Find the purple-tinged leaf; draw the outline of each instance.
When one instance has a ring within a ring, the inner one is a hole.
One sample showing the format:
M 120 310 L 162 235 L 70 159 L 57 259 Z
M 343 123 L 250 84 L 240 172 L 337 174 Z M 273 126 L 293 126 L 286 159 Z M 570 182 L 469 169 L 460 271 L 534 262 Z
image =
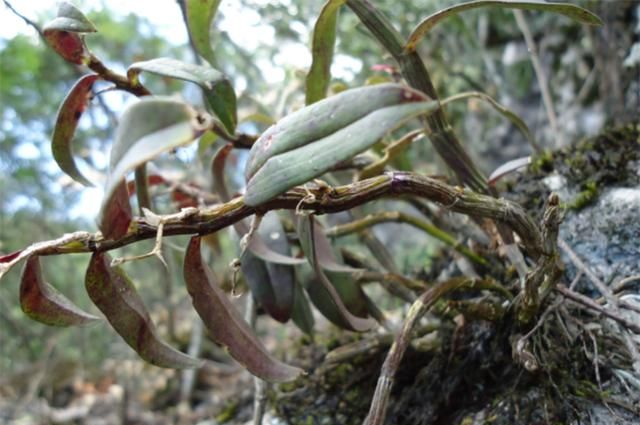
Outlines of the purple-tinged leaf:
M 458 14 L 464 11 L 484 7 L 491 7 L 511 9 L 518 9 L 544 11 L 561 14 L 584 24 L 593 25 L 602 25 L 602 21 L 593 13 L 585 9 L 575 5 L 567 3 L 551 3 L 541 0 L 530 0 L 526 1 L 512 0 L 477 0 L 451 6 L 440 10 L 429 16 L 419 23 L 409 36 L 405 49 L 407 51 L 414 51 L 419 41 L 434 27 L 441 21 L 447 18 Z
M 327 0 L 320 13 L 314 27 L 312 45 L 312 64 L 306 78 L 306 105 L 309 105 L 326 97 L 327 90 L 329 86 L 331 78 L 331 64 L 333 60 L 333 56 L 336 37 L 336 27 L 338 12 L 341 5 L 345 3 L 345 0 Z
M 89 59 L 90 54 L 84 42 L 83 34 L 97 31 L 93 24 L 74 6 L 67 2 L 61 2 L 58 11 L 57 17 L 48 23 L 43 27 L 43 31 L 45 38 L 52 48 L 62 57 L 69 62 L 77 64 L 83 64 Z
M 144 71 L 165 77 L 183 80 L 194 83 L 201 87 L 204 93 L 207 104 L 220 120 L 230 134 L 234 134 L 237 121 L 237 109 L 235 92 L 228 78 L 216 69 L 206 66 L 190 64 L 169 58 L 158 58 L 147 61 L 134 63 L 128 68 L 127 75 L 131 81 L 137 81 L 139 73 Z
M 62 170 L 76 181 L 86 186 L 92 186 L 92 183 L 80 173 L 75 162 L 72 151 L 72 141 L 79 121 L 87 106 L 91 93 L 92 86 L 100 76 L 91 73 L 80 78 L 72 88 L 59 109 L 52 138 L 52 152 L 55 160 Z
M 185 5 L 186 10 L 187 24 L 191 39 L 198 53 L 208 61 L 212 65 L 214 65 L 214 53 L 211 46 L 210 35 L 211 25 L 219 6 L 220 0 L 186 0 Z
M 525 167 L 531 163 L 531 156 L 525 156 L 527 157 L 518 158 L 507 162 L 498 167 L 495 171 L 492 172 L 488 179 L 489 185 L 495 185 L 496 182 L 504 176 L 514 172 L 521 168 Z
M 52 326 L 59 326 L 63 327 L 75 325 L 83 325 L 100 319 L 97 317 L 85 312 L 79 308 L 52 286 L 44 281 L 43 278 L 38 256 L 30 256 L 25 264 L 22 274 L 20 288 L 20 304 L 23 312 L 32 319 L 41 323 Z
M 107 254 L 96 252 L 92 257 L 86 273 L 85 284 L 88 295 L 94 303 L 103 313 L 111 325 L 127 344 L 135 350 L 141 358 L 150 363 L 160 367 L 181 369 L 198 367 L 202 365 L 202 361 L 187 355 L 173 348 L 159 338 L 151 318 L 133 284 L 122 270 L 110 267 L 111 260 Z
M 315 239 L 320 232 L 315 231 L 315 222 L 312 216 L 301 218 L 298 222 L 297 229 L 301 245 L 312 267 L 316 277 L 307 287 L 307 291 L 317 308 L 330 320 L 334 323 L 347 329 L 358 332 L 369 330 L 377 324 L 373 320 L 355 316 L 346 306 L 337 290 L 324 272 L 319 262 Z M 360 287 L 354 286 L 344 291 L 350 295 L 352 291 L 361 291 Z M 353 281 L 346 281 L 342 281 L 355 285 Z M 354 297 L 357 297 L 357 293 L 353 293 Z
M 115 189 L 107 204 L 102 207 L 99 220 L 99 227 L 103 235 L 107 239 L 118 239 L 125 235 L 127 232 L 133 216 L 126 184 L 123 179 Z
M 14 252 L 0 256 L 0 264 L 10 262 L 16 258 L 21 254 L 23 250 L 19 250 Z
M 212 273 L 203 261 L 200 251 L 200 236 L 194 236 L 190 241 L 185 255 L 184 268 L 184 277 L 187 289 L 192 298 L 194 307 L 203 321 L 213 339 L 219 344 L 225 347 L 233 358 L 250 371 L 253 375 L 270 382 L 286 382 L 294 380 L 303 372 L 301 369 L 288 365 L 272 357 L 227 298 L 225 294 L 213 281 Z

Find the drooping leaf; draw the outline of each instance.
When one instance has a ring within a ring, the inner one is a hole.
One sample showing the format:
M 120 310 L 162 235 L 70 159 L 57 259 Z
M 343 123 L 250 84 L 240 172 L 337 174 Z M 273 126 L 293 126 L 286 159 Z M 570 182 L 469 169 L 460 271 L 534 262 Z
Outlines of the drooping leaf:
M 319 176 L 330 170 L 336 165 L 353 157 L 371 147 L 389 132 L 417 116 L 431 113 L 439 108 L 439 104 L 436 100 L 427 102 L 415 102 L 387 107 L 375 111 L 347 126 L 321 139 L 309 144 L 272 157 L 255 173 L 248 182 L 244 200 L 247 205 L 256 206 L 268 201 L 285 192 L 289 189 Z
M 210 32 L 212 22 L 219 6 L 220 0 L 186 0 L 185 4 L 186 10 L 187 24 L 191 39 L 198 53 L 208 61 L 213 66 L 215 62 L 214 53 L 212 49 L 210 40 L 211 36 Z
M 100 230 L 106 239 L 118 239 L 126 234 L 132 219 L 133 215 L 129 199 L 129 195 L 125 181 L 121 180 L 120 184 L 115 188 L 110 198 L 102 207 L 98 221 Z
M 468 10 L 485 7 L 532 10 L 551 12 L 561 14 L 585 24 L 592 25 L 601 25 L 602 23 L 598 16 L 587 10 L 578 6 L 567 3 L 552 3 L 541 0 L 530 0 L 526 1 L 512 0 L 477 0 L 451 6 L 443 9 L 429 16 L 419 23 L 410 35 L 405 47 L 405 51 L 414 51 L 419 41 L 434 27 L 441 21 L 447 18 Z
M 111 169 L 105 187 L 103 210 L 111 203 L 111 199 L 117 187 L 121 183 L 128 172 L 163 153 L 192 142 L 196 138 L 204 131 L 204 126 L 198 122 L 195 110 L 182 102 L 169 98 L 148 96 L 135 103 L 124 112 L 117 130 L 111 153 L 110 164 Z
M 360 332 L 368 330 L 375 326 L 375 321 L 356 316 L 349 311 L 336 288 L 326 275 L 319 263 L 317 254 L 315 238 L 316 236 L 314 219 L 310 216 L 300 218 L 297 225 L 298 235 L 303 249 L 315 274 L 315 278 L 307 286 L 307 291 L 317 308 L 330 320 L 335 324 L 343 327 L 349 330 Z
M 535 138 L 522 118 L 521 118 L 514 112 L 499 103 L 487 94 L 481 92 L 474 91 L 470 92 L 459 93 L 441 101 L 441 105 L 444 106 L 449 103 L 454 101 L 471 98 L 478 98 L 488 103 L 496 111 L 515 125 L 525 137 L 535 151 L 541 152 L 541 149 L 535 140 Z
M 260 228 L 251 238 L 247 247 L 240 260 L 242 272 L 251 290 L 252 295 L 268 314 L 276 320 L 284 323 L 290 318 L 293 305 L 293 268 L 272 263 L 268 265 L 262 257 L 285 261 L 298 260 L 289 256 L 288 245 L 275 245 L 276 250 L 271 249 L 268 245 L 271 240 L 262 237 L 270 238 L 270 230 L 276 231 L 279 238 L 281 233 L 284 241 L 284 233 L 281 226 L 275 230 L 274 218 L 280 224 L 276 214 L 271 212 L 263 217 L 263 224 Z M 228 143 L 217 150 L 212 160 L 211 167 L 214 188 L 223 202 L 229 202 L 230 196 L 225 181 L 225 166 L 228 156 L 233 148 L 233 143 Z M 246 222 L 241 221 L 234 224 L 235 229 L 239 236 L 243 237 L 249 233 L 249 227 Z
M 495 185 L 496 182 L 501 178 L 521 168 L 525 167 L 531 163 L 531 156 L 527 156 L 508 161 L 500 166 L 495 170 L 491 174 L 488 179 L 488 183 L 491 185 Z
M 303 289 L 300 284 L 296 282 L 294 288 L 294 305 L 291 318 L 298 328 L 308 335 L 312 335 L 314 330 L 315 320 L 308 300 Z
M 90 55 L 88 50 L 85 45 L 84 41 L 83 34 L 97 31 L 95 27 L 86 17 L 83 13 L 70 3 L 63 1 L 59 6 L 57 17 L 48 23 L 43 27 L 43 31 L 45 38 L 50 45 L 61 57 L 70 62 L 77 64 L 83 64 L 89 59 Z
M 333 60 L 333 56 L 336 37 L 336 27 L 338 12 L 345 0 L 327 0 L 320 13 L 314 27 L 312 43 L 312 64 L 306 78 L 306 104 L 309 105 L 326 97 L 331 78 L 331 65 Z
M 96 252 L 92 257 L 86 273 L 85 284 L 88 295 L 94 303 L 103 313 L 111 325 L 127 344 L 135 350 L 141 358 L 150 363 L 160 367 L 171 368 L 191 368 L 201 366 L 202 362 L 179 351 L 170 346 L 158 337 L 155 327 L 143 302 L 132 283 L 122 270 L 110 266 L 111 260 L 107 254 Z
M 234 134 L 237 121 L 237 109 L 235 92 L 228 78 L 217 70 L 208 66 L 195 65 L 186 63 L 170 58 L 158 58 L 147 61 L 134 63 L 129 67 L 127 74 L 130 80 L 137 81 L 139 73 L 143 71 L 166 77 L 188 81 L 196 84 L 202 88 L 208 105 L 217 116 L 230 134 Z
M 230 302 L 224 293 L 213 281 L 211 270 L 203 263 L 200 251 L 200 236 L 194 236 L 190 241 L 185 255 L 184 268 L 184 279 L 195 308 L 214 340 L 226 348 L 231 356 L 256 376 L 270 382 L 287 382 L 296 379 L 303 371 L 297 368 L 286 364 L 272 357 L 254 334 L 250 328 Z
M 25 264 L 22 274 L 20 288 L 20 304 L 23 312 L 32 319 L 41 323 L 52 326 L 63 326 L 82 325 L 93 322 L 101 319 L 83 311 L 62 294 L 55 288 L 43 280 L 42 273 L 38 256 L 30 256 Z
M 363 270 L 347 266 L 341 263 L 342 259 L 340 253 L 332 247 L 331 243 L 325 233 L 323 226 L 315 218 L 311 218 L 312 224 L 304 222 L 302 217 L 297 224 L 301 225 L 299 229 L 301 247 L 314 269 L 318 268 L 324 272 L 329 280 L 336 289 L 341 299 L 350 312 L 361 317 L 366 317 L 366 296 L 360 287 L 355 281 L 352 274 Z M 311 229 L 311 225 L 313 225 L 313 235 L 306 235 Z M 311 262 L 317 260 L 317 265 Z M 309 245 L 313 240 L 313 246 Z M 315 256 L 311 255 L 315 250 Z
M 274 314 L 269 313 L 277 320 L 284 322 L 288 321 L 291 316 L 294 302 L 294 296 L 295 276 L 293 267 L 264 260 L 265 264 L 270 286 L 274 295 L 273 300 Z M 271 251 L 285 256 L 291 258 L 291 250 L 278 214 L 274 212 L 269 212 L 263 218 L 258 233 L 269 249 Z
M 96 80 L 100 78 L 98 75 L 90 74 L 80 78 L 72 88 L 63 102 L 59 109 L 52 138 L 52 152 L 55 160 L 62 170 L 76 181 L 86 186 L 92 186 L 92 183 L 80 173 L 75 162 L 72 151 L 72 142 L 79 120 L 86 108 L 91 94 L 92 87 Z

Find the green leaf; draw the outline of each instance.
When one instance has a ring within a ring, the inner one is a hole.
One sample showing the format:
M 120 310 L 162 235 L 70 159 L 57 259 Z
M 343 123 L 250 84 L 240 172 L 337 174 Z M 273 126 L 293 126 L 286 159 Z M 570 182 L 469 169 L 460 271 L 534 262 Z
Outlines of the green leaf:
M 326 137 L 296 149 L 271 157 L 249 180 L 243 202 L 250 206 L 256 206 L 268 201 L 285 192 L 291 188 L 320 176 L 342 162 L 348 160 L 371 147 L 389 132 L 405 123 L 409 120 L 419 115 L 428 114 L 438 109 L 440 104 L 436 101 L 414 102 L 386 107 L 372 112 L 366 116 Z
M 221 0 L 186 0 L 185 4 L 186 10 L 187 24 L 191 39 L 198 53 L 208 61 L 213 66 L 215 62 L 214 53 L 211 46 L 211 36 L 210 32 L 211 28 L 211 24 L 214 18 Z
M 286 116 L 267 129 L 254 144 L 251 149 L 245 170 L 245 177 L 247 181 L 272 157 L 305 145 L 329 135 L 355 122 L 370 113 L 383 108 L 395 105 L 428 100 L 424 94 L 401 84 L 382 84 L 373 86 L 360 87 L 345 91 L 298 110 Z
M 405 47 L 405 51 L 414 51 L 419 41 L 434 27 L 441 21 L 464 11 L 484 7 L 491 7 L 513 9 L 519 9 L 545 11 L 561 14 L 585 24 L 592 25 L 602 25 L 602 22 L 598 16 L 587 10 L 578 6 L 567 3 L 551 3 L 540 0 L 516 1 L 518 0 L 477 0 L 448 7 L 437 12 L 429 16 L 419 23 L 417 27 L 411 33 Z
M 204 66 L 189 64 L 170 58 L 158 58 L 147 61 L 134 63 L 129 67 L 127 74 L 130 80 L 136 82 L 138 78 L 138 74 L 143 71 L 166 77 L 188 81 L 196 84 L 202 88 L 208 105 L 220 120 L 230 134 L 235 132 L 237 121 L 236 95 L 228 78 L 217 70 L 208 66 Z
M 59 109 L 52 138 L 52 152 L 55 160 L 62 170 L 76 181 L 86 186 L 92 186 L 92 183 L 79 172 L 72 153 L 72 142 L 79 120 L 86 108 L 90 97 L 92 87 L 96 80 L 101 78 L 97 75 L 92 74 L 81 77 L 72 88 L 63 102 Z
M 538 152 L 542 151 L 528 127 L 526 123 L 515 113 L 498 102 L 488 95 L 484 93 L 476 91 L 465 92 L 454 95 L 441 101 L 441 105 L 444 106 L 449 103 L 460 100 L 471 98 L 478 98 L 488 103 L 496 111 L 515 125 L 525 137 L 532 147 Z
M 350 287 L 342 286 L 339 291 L 326 275 L 320 264 L 318 254 L 318 244 L 315 239 L 322 233 L 316 230 L 317 226 L 312 215 L 300 218 L 296 227 L 302 248 L 315 274 L 315 278 L 307 286 L 307 291 L 317 308 L 330 320 L 335 324 L 349 330 L 360 332 L 369 330 L 375 326 L 375 321 L 355 316 L 348 308 L 342 298 L 340 292 L 353 303 L 361 290 L 358 286 Z M 349 282 L 345 280 L 339 283 L 345 284 Z
M 222 290 L 215 283 L 210 269 L 203 263 L 200 251 L 201 237 L 193 236 L 190 241 L 185 255 L 184 268 L 184 279 L 195 308 L 214 340 L 225 347 L 231 356 L 254 375 L 269 382 L 286 382 L 294 380 L 303 372 L 301 369 L 288 365 L 272 357 L 237 311 L 230 302 Z
M 121 183 L 128 172 L 163 153 L 192 142 L 204 131 L 206 126 L 198 121 L 196 112 L 189 106 L 179 101 L 169 98 L 147 96 L 135 103 L 124 112 L 117 130 L 111 153 L 110 164 L 111 169 L 105 187 L 105 194 L 103 208 L 108 205 L 115 190 Z
M 43 280 L 38 256 L 30 256 L 27 261 L 22 272 L 20 288 L 20 305 L 24 313 L 33 320 L 52 326 L 61 326 L 82 325 L 99 320 L 99 318 L 85 312 L 79 308 L 52 286 Z
M 201 366 L 203 362 L 179 351 L 170 346 L 158 337 L 157 332 L 140 296 L 132 283 L 122 270 L 110 267 L 110 259 L 108 255 L 97 251 L 92 257 L 86 273 L 85 284 L 88 295 L 94 303 L 103 313 L 111 325 L 127 344 L 135 350 L 142 359 L 156 366 L 168 368 L 192 368 Z
M 83 64 L 89 60 L 90 54 L 84 42 L 83 34 L 97 31 L 94 25 L 74 6 L 67 2 L 61 2 L 58 11 L 57 17 L 46 24 L 43 28 L 44 37 L 52 48 L 63 58 L 68 61 L 77 64 Z
M 309 105 L 326 97 L 331 78 L 331 67 L 333 56 L 336 37 L 336 26 L 338 13 L 341 5 L 344 4 L 345 0 L 327 0 L 320 13 L 314 27 L 312 45 L 312 63 L 308 74 L 306 78 L 306 104 Z
M 273 318 L 283 323 L 289 320 L 293 306 L 293 295 L 295 282 L 293 267 L 263 260 L 257 257 L 249 248 L 242 257 L 241 262 L 242 271 L 247 279 L 252 293 L 269 314 Z M 290 258 L 291 250 L 279 217 L 275 212 L 270 212 L 264 216 L 257 233 L 271 252 L 283 255 Z M 255 276 L 256 270 L 260 271 L 261 276 Z M 252 271 L 252 264 L 257 267 Z M 258 262 L 262 263 L 263 271 L 260 266 Z
M 46 24 L 43 28 L 44 31 L 67 31 L 77 33 L 86 33 L 97 32 L 97 30 L 92 22 L 77 8 L 72 4 L 65 1 L 60 2 L 56 18 Z
M 315 320 L 308 300 L 303 289 L 299 283 L 295 281 L 294 292 L 294 305 L 292 313 L 292 320 L 300 330 L 309 335 L 313 334 L 315 324 Z

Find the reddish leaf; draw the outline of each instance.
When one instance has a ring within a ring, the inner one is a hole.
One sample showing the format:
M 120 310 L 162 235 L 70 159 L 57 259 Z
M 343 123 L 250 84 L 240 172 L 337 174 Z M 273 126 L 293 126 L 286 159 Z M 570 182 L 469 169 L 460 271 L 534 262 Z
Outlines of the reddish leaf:
M 89 54 L 82 36 L 76 33 L 64 31 L 59 31 L 45 30 L 44 34 L 47 41 L 52 48 L 63 58 L 69 62 L 76 64 L 81 65 L 88 59 Z
M 43 27 L 44 36 L 47 41 L 56 52 L 67 61 L 77 64 L 83 64 L 90 59 L 90 54 L 84 42 L 82 33 L 97 32 L 92 23 L 74 6 L 67 2 L 61 2 L 58 11 L 57 17 Z
M 148 177 L 148 185 L 150 186 L 154 186 L 166 183 L 168 182 L 161 176 L 157 174 L 153 174 L 149 176 Z M 133 196 L 136 192 L 136 185 L 134 180 L 127 182 L 127 190 L 129 194 L 129 196 Z
M 126 234 L 133 215 L 129 199 L 129 195 L 127 191 L 127 186 L 123 180 L 117 187 L 110 199 L 106 204 L 106 207 L 103 207 L 99 221 L 99 227 L 103 235 L 107 239 L 118 239 Z
M 201 366 L 202 362 L 175 349 L 160 339 L 141 298 L 129 278 L 121 270 L 110 267 L 110 257 L 104 253 L 96 252 L 92 257 L 86 274 L 85 283 L 87 292 L 94 303 L 103 313 L 111 325 L 125 341 L 130 346 L 146 361 L 159 367 L 172 368 L 191 368 Z
M 254 334 L 250 328 L 230 302 L 222 290 L 214 283 L 211 270 L 203 263 L 200 251 L 200 236 L 193 236 L 190 241 L 185 255 L 184 268 L 184 277 L 187 289 L 192 298 L 194 307 L 215 341 L 225 347 L 231 356 L 256 376 L 270 382 L 285 382 L 294 380 L 303 372 L 301 369 L 288 365 L 272 357 Z
M 79 308 L 52 286 L 43 281 L 41 269 L 38 256 L 31 256 L 25 264 L 22 274 L 20 288 L 20 304 L 23 311 L 30 318 L 41 323 L 52 326 L 60 326 L 64 327 L 74 325 L 83 325 L 100 319 L 99 318 L 85 312 Z
M 20 251 L 15 251 L 15 252 L 0 256 L 0 263 L 6 263 L 10 262 L 20 255 L 22 252 L 22 250 L 18 250 Z
M 62 170 L 76 181 L 86 186 L 92 186 L 91 182 L 81 174 L 76 165 L 72 152 L 72 142 L 79 120 L 87 106 L 92 87 L 95 81 L 101 77 L 97 75 L 92 74 L 81 77 L 72 88 L 59 109 L 52 139 L 52 152 L 55 160 Z

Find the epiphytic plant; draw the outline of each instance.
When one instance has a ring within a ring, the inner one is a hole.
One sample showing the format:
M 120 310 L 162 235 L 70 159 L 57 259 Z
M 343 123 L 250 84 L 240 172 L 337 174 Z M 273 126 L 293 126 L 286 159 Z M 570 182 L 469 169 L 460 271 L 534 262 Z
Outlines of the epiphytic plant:
M 394 295 L 413 304 L 383 366 L 368 420 L 370 424 L 382 424 L 394 376 L 418 319 L 440 298 L 460 288 L 492 290 L 511 304 L 521 325 L 528 326 L 559 274 L 556 239 L 559 220 L 558 198 L 551 196 L 543 223 L 537 225 L 519 205 L 499 198 L 463 148 L 449 124 L 444 107 L 449 102 L 472 96 L 485 100 L 518 127 L 536 147 L 524 121 L 485 94 L 476 92 L 440 100 L 416 46 L 439 21 L 472 8 L 495 7 L 556 12 L 593 26 L 601 23 L 595 15 L 575 5 L 540 1 L 478 0 L 446 8 L 424 19 L 407 39 L 401 36 L 383 14 L 366 0 L 328 0 L 321 10 L 314 29 L 312 45 L 313 61 L 306 80 L 306 107 L 284 117 L 257 137 L 237 132 L 236 95 L 228 77 L 209 65 L 193 65 L 165 57 L 132 64 L 123 76 L 109 69 L 86 47 L 85 36 L 98 30 L 75 6 L 62 2 L 57 17 L 43 29 L 48 42 L 64 59 L 93 71 L 79 79 L 60 107 L 52 140 L 53 156 L 63 171 L 85 186 L 93 184 L 77 169 L 71 145 L 78 121 L 92 96 L 94 83 L 104 81 L 141 99 L 123 112 L 112 146 L 98 233 L 76 232 L 51 241 L 38 243 L 0 258 L 0 277 L 21 260 L 26 260 L 20 293 L 23 310 L 29 317 L 50 325 L 69 326 L 99 319 L 82 311 L 43 281 L 38 260 L 40 256 L 92 252 L 85 283 L 89 296 L 118 334 L 145 360 L 160 367 L 183 368 L 196 367 L 201 363 L 162 342 L 136 288 L 118 265 L 132 258 L 110 259 L 107 251 L 154 237 L 157 244 L 149 254 L 162 258 L 161 246 L 164 236 L 192 234 L 184 259 L 184 282 L 196 309 L 213 338 L 254 375 L 270 382 L 295 380 L 303 371 L 280 361 L 270 355 L 223 292 L 201 255 L 201 237 L 233 225 L 241 236 L 241 255 L 235 267 L 241 271 L 257 303 L 274 319 L 284 323 L 291 319 L 305 332 L 311 333 L 314 325 L 309 300 L 334 324 L 350 331 L 366 331 L 384 322 L 384 315 L 360 287 L 361 281 L 377 280 Z M 399 213 L 383 213 L 362 218 L 339 228 L 326 229 L 313 215 L 352 210 L 377 198 L 405 196 L 415 202 L 422 198 L 487 224 L 492 221 L 520 275 L 515 296 L 492 278 L 469 277 L 449 279 L 428 288 L 423 282 L 401 275 L 380 243 L 370 233 L 365 243 L 387 271 L 383 273 L 345 265 L 342 253 L 334 248 L 328 237 L 361 230 L 383 221 L 406 222 L 443 241 L 480 268 L 488 264 L 484 257 L 429 221 Z M 346 5 L 396 61 L 404 81 L 350 89 L 327 98 L 339 10 Z M 215 194 L 184 189 L 195 205 L 170 214 L 155 214 L 148 185 L 165 183 L 162 175 L 147 176 L 146 164 L 162 154 L 189 144 L 204 135 L 228 141 L 212 158 Z M 388 167 L 389 161 L 424 134 L 459 181 L 460 187 L 416 172 L 395 172 Z M 186 16 L 193 44 L 205 61 L 214 62 L 208 34 L 219 1 L 186 1 Z M 151 94 L 140 79 L 145 72 L 190 82 L 201 87 L 206 106 L 202 109 L 173 98 Z M 224 185 L 225 161 L 231 149 L 251 149 L 244 174 L 247 184 L 244 196 L 232 198 Z M 270 211 L 283 209 L 296 211 L 295 229 L 300 256 L 294 256 L 284 234 L 281 218 Z M 392 134 L 401 136 L 384 148 L 384 155 L 373 162 L 357 156 Z M 355 169 L 353 182 L 342 186 L 332 170 Z M 142 216 L 134 216 L 129 198 L 134 190 Z M 532 362 L 524 348 L 518 348 L 520 356 Z M 521 160 L 497 174 L 525 164 Z M 130 172 L 135 174 L 134 182 L 125 182 Z M 243 220 L 253 215 L 251 226 Z M 322 177 L 333 185 L 315 180 Z

